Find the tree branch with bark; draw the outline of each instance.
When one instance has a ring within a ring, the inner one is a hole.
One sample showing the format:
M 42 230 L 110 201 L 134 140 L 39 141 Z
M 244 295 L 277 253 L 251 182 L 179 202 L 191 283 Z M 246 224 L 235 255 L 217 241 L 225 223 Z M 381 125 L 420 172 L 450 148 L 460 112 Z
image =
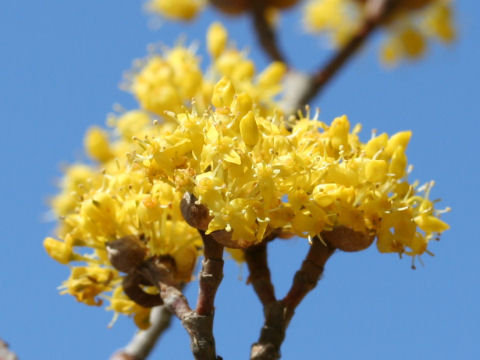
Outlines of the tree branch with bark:
M 294 277 L 293 283 L 287 295 L 281 300 L 277 300 L 274 295 L 273 285 L 270 279 L 270 273 L 266 259 L 266 243 L 246 250 L 246 259 L 250 273 L 249 279 L 262 303 L 264 312 L 264 323 L 258 341 L 251 346 L 251 360 L 272 360 L 280 358 L 280 349 L 285 337 L 285 333 L 290 321 L 294 314 L 296 308 L 304 297 L 315 287 L 323 272 L 325 264 L 334 251 L 334 248 L 315 237 L 313 239 L 305 259 Z
M 195 310 L 190 307 L 187 300 L 181 291 L 177 287 L 172 284 L 169 274 L 164 265 L 155 258 L 145 263 L 141 271 L 159 290 L 161 299 L 170 312 L 180 319 L 182 324 L 189 334 L 191 342 L 191 349 L 195 359 L 202 360 L 217 360 L 222 358 L 216 355 L 215 342 L 213 334 L 214 300 L 219 285 L 223 277 L 223 246 L 214 241 L 209 235 L 205 235 L 203 231 L 200 231 L 204 245 L 204 258 L 199 276 L 199 292 L 197 302 L 197 306 Z

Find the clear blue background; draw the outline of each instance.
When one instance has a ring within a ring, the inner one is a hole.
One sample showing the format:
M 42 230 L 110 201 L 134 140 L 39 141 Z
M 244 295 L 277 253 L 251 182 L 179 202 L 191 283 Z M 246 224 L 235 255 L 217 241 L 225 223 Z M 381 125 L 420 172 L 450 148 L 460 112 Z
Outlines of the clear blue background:
M 353 254 L 337 253 L 328 264 L 324 279 L 300 306 L 290 326 L 282 351 L 285 359 L 480 359 L 480 337 L 479 222 L 479 155 L 480 3 L 472 0 L 456 1 L 459 40 L 449 47 L 434 46 L 426 59 L 387 72 L 376 61 L 377 37 L 341 73 L 314 104 L 321 107 L 323 121 L 346 112 L 352 121 L 363 123 L 365 139 L 373 128 L 390 133 L 410 128 L 415 132 L 409 150 L 409 162 L 415 165 L 412 178 L 423 181 L 437 180 L 432 194 L 454 209 L 445 218 L 453 228 L 430 248 L 437 256 L 424 258 L 426 265 L 412 272 L 409 259 L 399 260 L 397 256 L 379 254 L 374 247 L 365 252 Z M 1 154 L 0 187 L 0 337 L 9 342 L 21 359 L 105 359 L 129 340 L 134 330 L 133 321 L 122 317 L 112 329 L 106 329 L 112 314 L 103 309 L 84 306 L 68 296 L 58 296 L 56 288 L 68 275 L 68 270 L 47 257 L 42 246 L 42 238 L 53 233 L 54 223 L 44 221 L 48 196 L 56 193 L 55 181 L 60 177 L 60 164 L 83 160 L 82 137 L 87 127 L 94 124 L 102 125 L 115 102 L 132 109 L 134 102 L 130 95 L 119 90 L 122 72 L 130 68 L 133 59 L 144 56 L 147 44 L 160 41 L 171 46 L 182 32 L 189 41 L 197 39 L 203 43 L 203 33 L 209 22 L 219 14 L 209 10 L 191 25 L 165 24 L 157 30 L 150 29 L 140 1 L 1 0 L 0 9 L 0 140 Z M 247 271 L 230 262 L 218 295 L 215 328 L 218 351 L 225 359 L 247 359 L 251 342 L 257 339 L 262 321 L 261 308 L 250 287 L 245 285 Z M 297 10 L 284 15 L 280 35 L 282 47 L 297 68 L 306 70 L 316 68 L 327 56 L 318 39 L 303 36 Z M 278 295 L 284 294 L 307 248 L 302 239 L 273 243 L 270 255 Z M 158 346 L 152 359 L 190 359 L 187 334 L 176 321 Z M 227 19 L 227 26 L 240 47 L 249 46 L 253 57 L 262 67 L 266 60 L 256 44 L 247 18 Z M 187 290 L 191 299 L 197 295 L 196 283 Z

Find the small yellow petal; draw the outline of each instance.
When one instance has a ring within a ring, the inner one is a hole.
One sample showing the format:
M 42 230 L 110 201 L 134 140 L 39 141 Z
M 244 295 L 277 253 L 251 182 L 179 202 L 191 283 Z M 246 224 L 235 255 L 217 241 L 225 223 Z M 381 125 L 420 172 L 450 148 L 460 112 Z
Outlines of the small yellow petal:
M 73 251 L 72 247 L 66 244 L 65 242 L 59 241 L 48 236 L 44 241 L 43 245 L 49 256 L 55 260 L 62 264 L 68 264 L 73 258 Z
M 388 169 L 388 165 L 386 161 L 382 160 L 371 160 L 366 164 L 365 169 L 365 174 L 367 181 L 374 182 L 374 183 L 378 182 L 382 182 L 385 180 Z
M 253 102 L 251 96 L 246 93 L 239 93 L 235 98 L 232 105 L 232 111 L 234 115 L 239 115 L 237 116 L 242 117 L 249 112 L 252 108 Z
M 287 68 L 285 64 L 281 62 L 276 61 L 269 65 L 263 72 L 259 74 L 258 81 L 258 85 L 267 87 L 272 86 L 279 84 L 285 74 L 286 74 Z
M 321 206 L 324 207 L 331 205 L 335 201 L 336 197 L 336 191 L 339 185 L 331 183 L 332 184 L 320 184 L 315 187 L 313 191 L 312 196 L 316 203 Z
M 248 147 L 252 147 L 256 145 L 258 141 L 259 135 L 258 127 L 256 122 L 255 117 L 252 111 L 250 111 L 240 120 L 240 132 L 243 139 L 245 143 Z
M 393 154 L 389 167 L 389 173 L 394 174 L 397 178 L 401 178 L 405 175 L 406 171 L 407 162 L 407 158 L 404 152 L 404 149 L 400 147 L 401 148 L 397 148 Z
M 87 132 L 85 139 L 85 147 L 87 152 L 89 156 L 96 160 L 100 162 L 106 162 L 112 157 L 112 153 L 110 147 L 108 139 L 108 135 L 105 131 L 98 127 L 91 127 Z
M 397 148 L 402 148 L 405 150 L 407 147 L 409 142 L 412 135 L 412 131 L 403 131 L 397 133 L 390 137 L 387 144 L 385 148 L 385 153 L 387 157 L 391 157 Z
M 220 81 L 217 82 L 213 90 L 212 103 L 215 107 L 220 108 L 225 107 L 229 107 L 231 104 L 235 94 L 235 90 L 233 85 L 231 81 L 227 77 L 223 77 Z
M 442 232 L 448 229 L 449 229 L 449 225 L 436 217 L 432 215 L 428 215 L 424 214 L 418 216 L 414 218 L 415 223 L 419 226 L 421 230 L 425 231 L 427 233 L 438 232 Z
M 382 133 L 382 134 L 373 138 L 366 144 L 365 149 L 366 156 L 370 158 L 373 158 L 375 154 L 385 147 L 387 144 L 388 140 L 388 136 L 386 133 Z

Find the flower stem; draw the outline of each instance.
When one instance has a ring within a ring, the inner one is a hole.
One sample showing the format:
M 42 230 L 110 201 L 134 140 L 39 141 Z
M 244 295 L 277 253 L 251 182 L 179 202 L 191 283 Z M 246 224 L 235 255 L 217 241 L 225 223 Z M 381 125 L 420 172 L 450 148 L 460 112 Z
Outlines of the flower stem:
M 267 244 L 265 241 L 260 244 L 249 248 L 245 250 L 245 257 L 249 271 L 248 283 L 251 283 L 256 293 L 264 307 L 271 303 L 276 301 L 275 293 L 273 284 L 272 284 L 270 271 L 268 266 L 267 255 Z
M 169 327 L 171 323 L 171 319 L 172 315 L 166 306 L 157 306 L 152 309 L 150 317 L 151 324 L 148 329 L 137 332 L 125 348 L 115 353 L 109 360 L 142 360 L 146 359 L 152 351 L 161 336 Z
M 217 289 L 223 278 L 223 267 L 224 263 L 223 258 L 223 251 L 224 247 L 218 243 L 209 235 L 200 230 L 204 246 L 204 258 L 202 262 L 202 268 L 199 277 L 199 295 L 198 295 L 196 312 L 200 315 L 211 316 L 213 317 L 214 309 L 214 301 Z
M 334 77 L 344 65 L 345 65 L 372 34 L 390 15 L 400 1 L 401 0 L 369 0 L 365 6 L 367 10 L 367 14 L 362 25 L 346 44 L 312 75 L 309 81 L 309 86 L 305 88 L 304 92 L 299 98 L 296 108 L 301 109 L 320 93 L 324 88 Z
M 306 257 L 302 264 L 301 268 L 297 272 L 294 277 L 293 283 L 289 291 L 283 300 L 286 312 L 285 314 L 287 323 L 290 321 L 296 308 L 306 295 L 315 288 L 324 270 L 324 266 L 329 258 L 333 253 L 335 249 L 325 244 L 316 237 L 313 239 Z
M 200 290 L 197 302 L 198 306 L 197 310 L 192 310 L 189 305 L 187 300 L 181 291 L 170 280 L 165 272 L 164 267 L 155 260 L 147 261 L 143 267 L 145 275 L 160 291 L 160 296 L 168 309 L 181 320 L 182 324 L 189 334 L 191 342 L 191 349 L 195 359 L 200 360 L 217 360 L 222 359 L 216 355 L 215 344 L 213 333 L 214 298 L 219 284 L 223 276 L 223 261 L 221 257 L 223 253 L 223 246 L 215 243 L 213 239 L 202 234 L 204 241 L 205 249 L 204 251 L 205 257 L 200 275 Z
M 252 15 L 254 27 L 260 44 L 265 52 L 269 55 L 272 60 L 284 62 L 286 65 L 286 60 L 279 47 L 277 43 L 276 33 L 266 17 L 266 7 L 264 1 L 253 1 L 252 8 Z

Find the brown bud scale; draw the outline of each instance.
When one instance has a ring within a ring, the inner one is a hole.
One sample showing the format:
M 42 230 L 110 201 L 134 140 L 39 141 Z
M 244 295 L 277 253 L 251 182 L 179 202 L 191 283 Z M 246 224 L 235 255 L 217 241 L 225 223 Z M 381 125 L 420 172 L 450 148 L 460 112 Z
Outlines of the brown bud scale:
M 330 231 L 323 231 L 321 234 L 321 238 L 329 245 L 340 250 L 348 252 L 354 252 L 363 250 L 369 247 L 373 243 L 375 235 L 370 234 L 366 234 L 362 232 L 356 231 L 344 226 L 339 226 Z

